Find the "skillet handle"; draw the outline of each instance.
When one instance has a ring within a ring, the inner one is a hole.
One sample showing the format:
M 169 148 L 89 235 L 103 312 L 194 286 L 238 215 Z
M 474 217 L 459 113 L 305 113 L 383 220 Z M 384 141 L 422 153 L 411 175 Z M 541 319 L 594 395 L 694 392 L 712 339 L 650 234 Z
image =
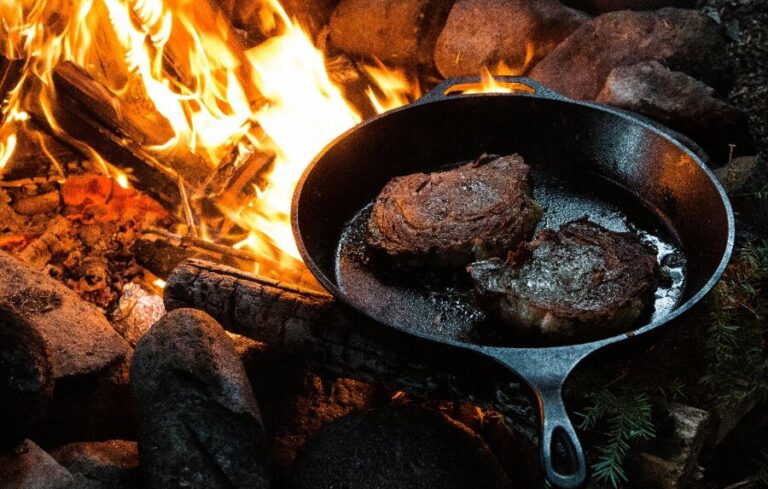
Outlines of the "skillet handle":
M 580 487 L 584 484 L 586 477 L 586 466 L 584 454 L 578 437 L 565 409 L 560 388 L 549 388 L 541 391 L 534 389 L 540 405 L 542 422 L 540 443 L 542 464 L 546 478 L 550 485 L 559 489 L 575 489 Z
M 539 402 L 541 424 L 540 447 L 541 460 L 547 482 L 552 487 L 559 489 L 577 489 L 585 483 L 587 471 L 584 454 L 578 437 L 565 409 L 562 397 L 562 388 L 569 374 L 582 359 L 608 342 L 563 347 L 514 349 L 508 348 L 485 348 L 480 350 L 490 356 L 522 378 L 534 392 Z
M 462 89 L 469 88 L 476 88 L 482 84 L 481 77 L 456 77 L 445 80 L 437 85 L 429 92 L 413 103 L 417 104 L 448 99 L 462 94 Z M 508 88 L 514 91 L 515 94 L 523 96 L 535 96 L 552 99 L 563 100 L 567 100 L 565 97 L 551 90 L 537 81 L 526 77 L 506 76 L 494 76 L 495 82 Z

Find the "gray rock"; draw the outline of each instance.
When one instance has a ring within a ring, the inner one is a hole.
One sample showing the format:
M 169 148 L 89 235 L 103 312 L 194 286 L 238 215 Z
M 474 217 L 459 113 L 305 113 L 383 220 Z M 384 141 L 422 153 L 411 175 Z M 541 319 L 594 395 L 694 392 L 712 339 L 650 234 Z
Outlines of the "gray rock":
M 342 0 L 333 12 L 329 23 L 331 43 L 346 53 L 379 59 L 384 62 L 403 65 L 432 64 L 436 41 L 452 4 L 452 0 Z
M 489 489 L 509 487 L 509 482 L 490 450 L 480 437 L 465 426 L 434 410 L 410 407 L 388 407 L 370 411 L 350 414 L 326 426 L 302 449 L 291 471 L 289 487 L 293 489 L 316 489 L 348 487 L 358 489 L 376 489 L 384 487 L 391 489 L 438 489 L 480 487 Z
M 55 460 L 32 441 L 26 440 L 11 451 L 0 453 L 0 486 L 4 489 L 76 489 L 74 477 L 65 468 L 58 464 Z
M 556 91 L 571 98 L 592 100 L 596 98 L 612 70 L 618 67 L 634 65 L 644 61 L 656 60 L 673 70 L 684 72 L 723 92 L 728 88 L 732 75 L 726 52 L 726 39 L 723 31 L 711 18 L 699 11 L 670 8 L 665 8 L 657 11 L 649 12 L 620 11 L 602 15 L 582 25 L 532 70 L 531 76 Z
M 434 57 L 437 68 L 444 77 L 465 76 L 477 76 L 483 67 L 493 70 L 502 62 L 509 68 L 521 74 L 542 59 L 557 47 L 559 43 L 590 18 L 587 15 L 564 6 L 557 0 L 459 0 L 452 7 L 445 26 L 437 41 Z
M 0 252 L 0 306 L 17 318 L 42 339 L 46 347 L 54 380 L 53 396 L 45 420 L 39 424 L 34 439 L 50 445 L 67 441 L 122 436 L 129 427 L 127 369 L 132 351 L 131 347 L 112 327 L 99 309 L 83 300 L 73 291 L 44 273 L 5 253 Z
M 52 366 L 55 379 L 91 374 L 101 371 L 130 354 L 131 348 L 114 330 L 101 312 L 94 306 L 82 300 L 75 292 L 43 273 L 7 254 L 0 252 L 0 269 L 4 270 L 0 277 L 0 305 L 20 315 L 30 322 L 43 338 L 50 349 Z
M 9 449 L 17 445 L 31 433 L 37 423 L 42 419 L 53 393 L 54 381 L 47 348 L 45 342 L 36 330 L 26 321 L 11 311 L 0 306 L 0 450 Z
M 112 323 L 116 331 L 133 347 L 152 325 L 160 319 L 165 312 L 163 298 L 145 291 L 140 285 L 128 282 L 124 287 L 116 309 L 112 315 Z
M 67 469 L 77 480 L 79 489 L 137 489 L 141 488 L 138 453 L 136 443 L 131 441 L 121 440 L 111 440 L 100 442 L 86 442 L 74 443 L 62 446 L 51 452 L 51 456 L 61 465 Z
M 765 169 L 765 162 L 757 155 L 743 156 L 734 158 L 725 165 L 713 171 L 729 195 L 741 192 L 748 183 L 759 181 L 760 173 Z
M 594 13 L 602 13 L 619 10 L 653 10 L 665 7 L 669 7 L 690 8 L 696 5 L 696 0 L 560 0 L 565 4 L 571 7 Z
M 205 313 L 190 309 L 177 309 L 167 314 L 144 335 L 137 345 L 131 369 L 131 385 L 138 427 L 138 445 L 142 468 L 153 488 L 181 487 L 230 488 L 263 488 L 269 486 L 267 451 L 261 416 L 243 367 L 232 343 L 222 327 Z
M 725 164 L 728 160 L 732 143 L 741 155 L 755 152 L 748 128 L 748 119 L 745 112 L 717 98 L 714 89 L 682 72 L 671 71 L 657 61 L 650 61 L 631 66 L 617 68 L 612 71 L 598 97 L 597 101 L 642 114 L 654 119 L 691 138 L 707 152 L 714 162 Z

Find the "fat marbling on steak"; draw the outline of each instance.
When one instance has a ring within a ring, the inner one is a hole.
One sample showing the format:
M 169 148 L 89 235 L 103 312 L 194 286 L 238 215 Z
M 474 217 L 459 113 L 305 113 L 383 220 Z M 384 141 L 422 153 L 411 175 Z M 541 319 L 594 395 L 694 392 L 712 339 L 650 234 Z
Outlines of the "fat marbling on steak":
M 419 173 L 394 178 L 387 183 L 376 199 L 368 221 L 366 238 L 369 245 L 406 264 L 420 264 L 463 265 L 473 260 L 499 256 L 532 236 L 542 211 L 531 196 L 528 180 L 529 168 L 520 155 L 501 156 L 484 155 L 470 163 L 450 170 L 431 173 Z
M 540 231 L 533 242 L 523 244 L 515 251 L 510 253 L 506 261 L 496 258 L 471 264 L 468 269 L 481 299 L 497 309 L 498 315 L 519 332 L 556 339 L 576 338 L 591 339 L 608 335 L 629 329 L 653 298 L 658 284 L 658 270 L 655 250 L 642 242 L 634 233 L 610 231 L 584 218 L 561 225 L 558 231 L 547 229 Z

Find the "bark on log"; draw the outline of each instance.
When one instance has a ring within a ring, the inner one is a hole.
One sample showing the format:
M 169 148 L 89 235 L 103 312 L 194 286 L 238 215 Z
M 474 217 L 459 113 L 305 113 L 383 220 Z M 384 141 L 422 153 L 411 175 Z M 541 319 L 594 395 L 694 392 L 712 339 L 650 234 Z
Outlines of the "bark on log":
M 283 353 L 306 357 L 328 374 L 381 384 L 417 397 L 423 397 L 465 400 L 497 411 L 524 424 L 534 426 L 537 414 L 527 392 L 510 374 L 491 362 L 464 352 L 436 347 L 423 341 L 387 331 L 336 302 L 330 295 L 269 280 L 228 267 L 196 259 L 190 259 L 178 266 L 168 278 L 165 290 L 165 303 L 168 310 L 184 307 L 198 308 L 213 316 L 228 330 L 267 343 L 268 347 Z

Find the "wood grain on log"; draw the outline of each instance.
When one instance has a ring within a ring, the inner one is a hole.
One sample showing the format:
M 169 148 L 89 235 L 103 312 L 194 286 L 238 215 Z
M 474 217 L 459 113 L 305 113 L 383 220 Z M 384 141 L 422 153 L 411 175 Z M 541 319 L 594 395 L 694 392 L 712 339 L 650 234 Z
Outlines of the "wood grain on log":
M 527 393 L 509 374 L 485 359 L 472 357 L 473 362 L 467 362 L 463 352 L 440 348 L 384 329 L 336 302 L 331 295 L 266 279 L 228 267 L 196 259 L 190 259 L 178 266 L 169 277 L 165 290 L 165 303 L 169 310 L 184 307 L 193 307 L 204 310 L 229 330 L 266 343 L 268 347 L 282 352 L 307 358 L 328 374 L 381 384 L 420 397 L 459 399 L 490 408 L 531 427 L 536 422 L 536 412 Z

